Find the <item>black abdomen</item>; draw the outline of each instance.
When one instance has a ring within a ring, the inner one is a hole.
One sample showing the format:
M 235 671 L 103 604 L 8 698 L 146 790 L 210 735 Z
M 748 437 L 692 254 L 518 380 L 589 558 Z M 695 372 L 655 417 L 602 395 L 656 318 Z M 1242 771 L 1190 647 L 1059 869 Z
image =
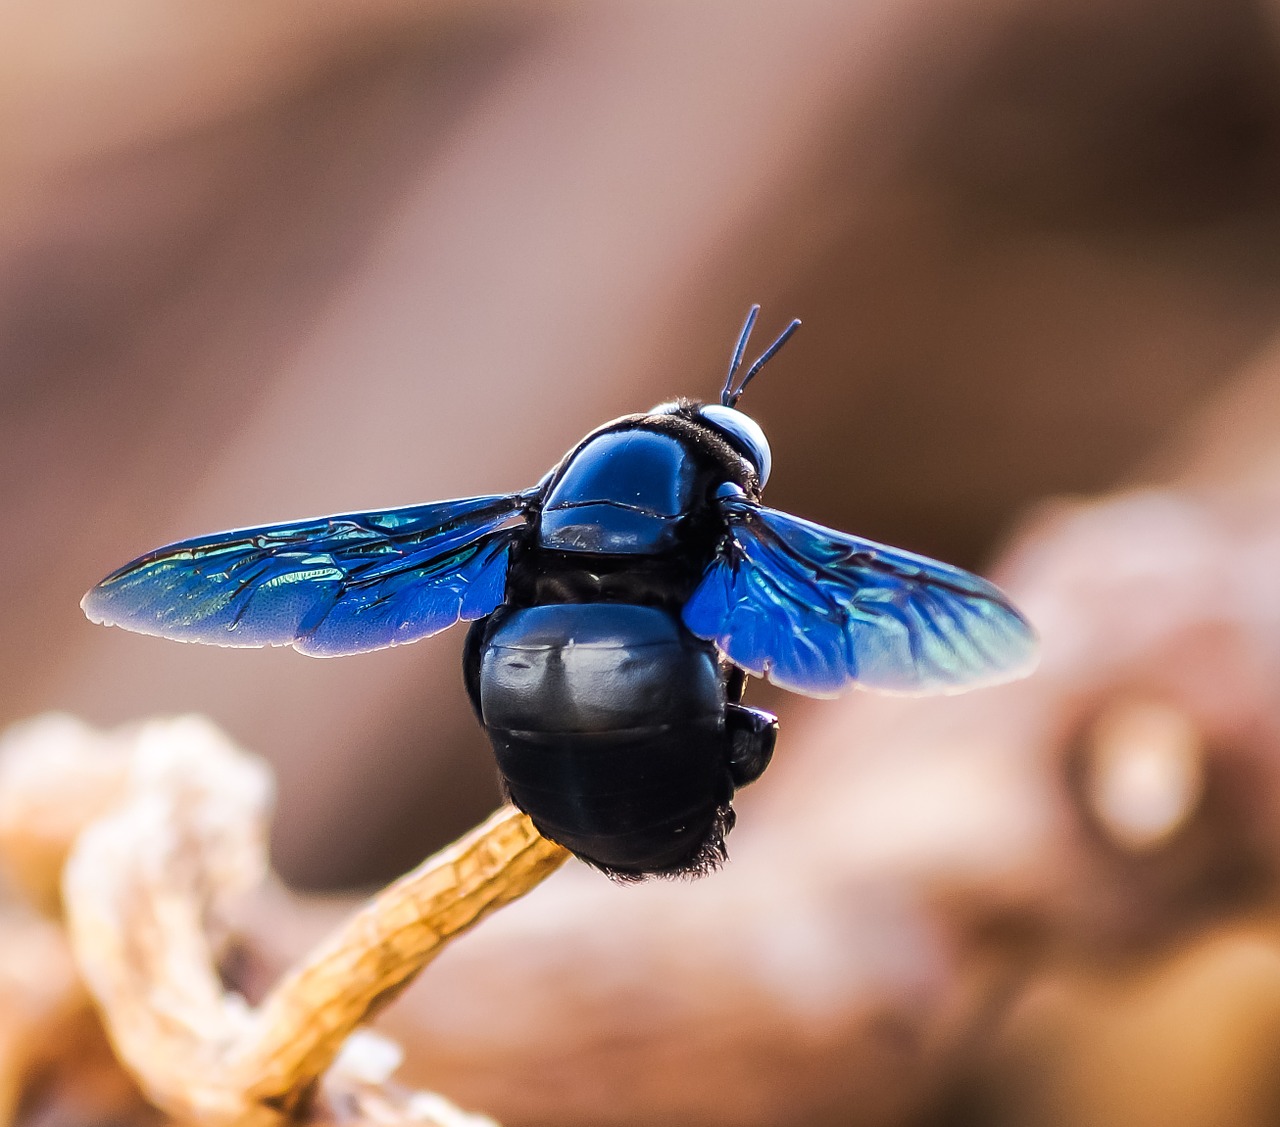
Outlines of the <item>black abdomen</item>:
M 691 636 L 672 615 L 658 608 L 615 603 L 549 604 L 495 614 L 486 629 L 479 670 L 479 706 L 513 803 L 528 813 L 542 833 L 605 870 L 635 874 L 700 869 L 715 861 L 728 825 L 733 785 L 727 762 L 724 682 L 712 648 Z

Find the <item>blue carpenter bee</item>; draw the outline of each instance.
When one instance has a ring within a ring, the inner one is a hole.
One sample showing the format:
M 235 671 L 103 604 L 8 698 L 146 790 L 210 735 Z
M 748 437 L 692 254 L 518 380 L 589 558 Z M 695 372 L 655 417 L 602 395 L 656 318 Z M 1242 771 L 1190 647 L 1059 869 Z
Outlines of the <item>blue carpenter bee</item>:
M 756 780 L 772 758 L 777 718 L 741 703 L 747 673 L 804 695 L 831 696 L 852 685 L 891 692 L 951 692 L 1019 677 L 1033 665 L 1037 640 L 1027 622 L 997 587 L 963 570 L 807 522 L 759 503 L 772 458 L 762 428 L 735 406 L 747 385 L 800 324 L 795 320 L 734 386 L 759 306 L 742 327 L 718 405 L 681 400 L 611 421 L 586 436 L 531 490 L 238 530 L 181 542 L 152 552 L 111 574 L 81 603 L 90 620 L 169 638 L 231 646 L 290 645 L 306 655 L 337 656 L 413 642 L 469 620 L 463 672 L 472 704 L 492 743 L 507 794 L 545 835 L 616 878 L 705 873 L 723 861 L 735 789 Z

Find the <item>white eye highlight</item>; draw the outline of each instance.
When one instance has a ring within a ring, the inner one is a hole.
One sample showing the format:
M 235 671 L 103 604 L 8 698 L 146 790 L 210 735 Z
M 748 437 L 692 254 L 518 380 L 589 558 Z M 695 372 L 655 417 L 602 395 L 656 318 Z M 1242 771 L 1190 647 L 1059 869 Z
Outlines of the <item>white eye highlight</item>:
M 705 420 L 719 431 L 754 464 L 762 487 L 767 481 L 771 468 L 771 451 L 763 430 L 753 419 L 735 408 L 714 404 L 701 407 L 699 413 Z

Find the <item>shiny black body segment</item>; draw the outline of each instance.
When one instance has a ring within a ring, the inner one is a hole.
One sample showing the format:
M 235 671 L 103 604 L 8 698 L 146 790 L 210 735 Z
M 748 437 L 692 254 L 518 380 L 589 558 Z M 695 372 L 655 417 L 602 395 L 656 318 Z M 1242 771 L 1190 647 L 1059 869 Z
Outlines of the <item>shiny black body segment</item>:
M 778 721 L 741 703 L 748 674 L 808 696 L 833 696 L 852 687 L 899 693 L 954 693 L 1023 676 L 1035 665 L 1037 641 L 1029 622 L 996 586 L 967 571 L 769 509 L 760 500 L 773 460 L 765 432 L 736 406 L 745 388 L 800 324 L 794 320 L 734 385 L 759 308 L 753 306 L 737 342 L 718 404 L 681 400 L 615 420 L 588 434 L 533 489 L 252 527 L 180 541 L 141 556 L 103 579 L 81 601 L 90 620 L 172 639 L 226 646 L 288 646 L 313 657 L 333 657 L 411 643 L 469 621 L 463 673 L 473 708 L 490 737 L 506 794 L 549 837 L 617 879 L 705 873 L 723 861 L 735 790 L 759 777 L 773 753 Z

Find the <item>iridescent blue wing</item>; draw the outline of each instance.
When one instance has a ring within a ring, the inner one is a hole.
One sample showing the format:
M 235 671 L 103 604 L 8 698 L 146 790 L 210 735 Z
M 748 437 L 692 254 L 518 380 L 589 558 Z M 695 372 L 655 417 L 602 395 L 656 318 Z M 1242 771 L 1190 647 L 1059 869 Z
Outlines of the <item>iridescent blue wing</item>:
M 954 692 L 1013 679 L 1030 671 L 1036 661 L 1037 639 L 1029 624 L 998 588 L 979 577 L 930 559 L 845 534 L 732 496 L 720 502 L 728 528 L 727 540 L 682 612 L 684 621 L 694 635 L 713 642 L 735 664 L 784 688 L 814 696 L 831 696 L 852 684 L 879 690 L 904 693 Z
M 81 605 L 90 620 L 167 638 L 229 646 L 289 645 L 312 656 L 337 656 L 415 641 L 455 624 L 489 615 L 503 600 L 510 548 L 525 526 L 511 523 L 524 513 L 535 492 L 480 497 L 251 528 L 180 542 L 147 554 L 108 576 L 85 596 Z

